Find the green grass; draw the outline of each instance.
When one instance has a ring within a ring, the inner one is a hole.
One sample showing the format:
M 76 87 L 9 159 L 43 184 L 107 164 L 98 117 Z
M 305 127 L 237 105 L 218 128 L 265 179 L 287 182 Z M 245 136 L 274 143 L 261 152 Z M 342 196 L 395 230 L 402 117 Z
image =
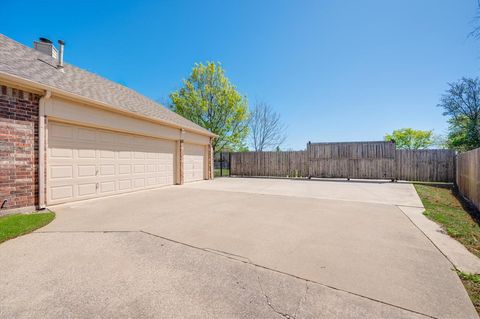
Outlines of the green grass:
M 480 275 L 470 274 L 465 273 L 461 272 L 457 272 L 468 293 L 472 302 L 476 309 L 478 314 L 480 314 Z
M 229 169 L 227 168 L 223 168 L 222 170 L 222 174 L 224 175 L 220 175 L 220 169 L 215 169 L 214 172 L 214 176 L 216 177 L 225 176 L 229 176 Z
M 480 257 L 480 227 L 478 221 L 480 220 L 478 215 L 474 210 L 470 208 L 452 192 L 451 188 L 443 187 L 437 187 L 417 184 L 415 187 L 426 209 L 424 213 L 426 216 L 441 225 L 444 230 L 452 237 L 464 245 L 467 249 L 478 257 Z
M 55 218 L 55 214 L 51 212 L 45 213 L 17 214 L 0 217 L 0 243 L 13 238 L 29 233 L 37 229 L 46 225 L 51 222 Z
M 436 222 L 452 237 L 464 245 L 467 249 L 478 257 L 480 257 L 480 230 L 478 213 L 471 207 L 453 193 L 451 187 L 439 187 L 417 184 L 414 185 L 426 209 L 424 215 Z M 457 272 L 464 285 L 478 313 L 480 314 L 480 275 Z

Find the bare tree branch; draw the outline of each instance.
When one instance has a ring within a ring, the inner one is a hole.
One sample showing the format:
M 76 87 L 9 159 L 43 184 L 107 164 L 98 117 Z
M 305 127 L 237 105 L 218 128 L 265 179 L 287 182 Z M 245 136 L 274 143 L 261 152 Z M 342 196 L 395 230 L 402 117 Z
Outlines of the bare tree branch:
M 281 122 L 280 115 L 273 110 L 271 106 L 264 102 L 256 102 L 249 121 L 250 135 L 250 143 L 255 151 L 263 151 L 269 149 L 273 149 L 281 145 L 286 140 L 286 126 Z
M 473 30 L 469 33 L 469 37 L 472 37 L 478 40 L 479 39 L 480 39 L 480 0 L 477 0 L 477 14 L 474 18 L 474 22 L 475 26 Z

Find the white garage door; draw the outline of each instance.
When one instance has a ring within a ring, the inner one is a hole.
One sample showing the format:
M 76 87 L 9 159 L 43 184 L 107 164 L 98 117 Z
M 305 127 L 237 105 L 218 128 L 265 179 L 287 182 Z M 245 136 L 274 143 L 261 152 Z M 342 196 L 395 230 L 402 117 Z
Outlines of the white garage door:
M 50 122 L 48 127 L 47 184 L 47 204 L 53 204 L 104 196 L 174 184 L 175 142 L 78 126 Z
M 204 179 L 205 155 L 205 146 L 199 145 L 190 144 L 186 143 L 184 146 L 184 181 L 187 182 L 202 180 Z

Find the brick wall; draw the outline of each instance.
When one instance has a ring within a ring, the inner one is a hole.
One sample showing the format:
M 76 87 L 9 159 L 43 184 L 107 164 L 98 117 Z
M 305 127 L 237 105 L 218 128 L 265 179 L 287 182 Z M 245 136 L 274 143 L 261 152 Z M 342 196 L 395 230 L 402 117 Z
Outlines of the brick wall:
M 35 94 L 0 85 L 0 205 L 4 204 L 0 212 L 16 208 L 29 207 L 38 205 L 38 126 L 39 100 L 40 96 Z M 5 204 L 3 200 L 8 200 Z

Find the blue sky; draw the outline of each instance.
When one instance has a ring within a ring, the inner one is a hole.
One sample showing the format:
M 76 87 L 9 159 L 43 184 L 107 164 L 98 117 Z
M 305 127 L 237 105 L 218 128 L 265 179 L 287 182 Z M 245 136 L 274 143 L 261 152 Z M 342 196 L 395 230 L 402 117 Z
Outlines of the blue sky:
M 244 1 L 171 1 L 5 1 L 0 12 L 0 32 L 28 46 L 39 36 L 66 40 L 65 61 L 71 63 L 128 86 L 156 100 L 164 100 L 172 90 L 179 88 L 182 79 L 187 77 L 195 62 L 220 61 L 226 70 L 227 75 L 251 104 L 257 100 L 266 101 L 278 111 L 288 126 L 288 138 L 283 148 L 302 149 L 308 141 L 380 140 L 385 133 L 397 128 L 434 129 L 437 134 L 443 134 L 448 126 L 441 110 L 435 106 L 448 83 L 464 76 L 475 77 L 479 73 L 480 41 L 468 37 L 476 11 L 476 0 L 412 0 Z

